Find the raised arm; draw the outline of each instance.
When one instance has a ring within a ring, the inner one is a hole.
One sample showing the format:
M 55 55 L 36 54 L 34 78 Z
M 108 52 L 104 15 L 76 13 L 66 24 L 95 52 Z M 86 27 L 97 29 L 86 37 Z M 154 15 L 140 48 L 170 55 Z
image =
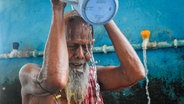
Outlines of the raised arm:
M 120 62 L 120 66 L 112 66 L 102 67 L 98 67 L 98 79 L 101 84 L 102 88 L 102 90 L 121 90 L 123 89 L 131 86 L 137 82 L 141 79 L 144 78 L 145 74 L 144 68 L 138 56 L 133 48 L 122 32 L 119 29 L 116 25 L 112 19 L 111 21 L 104 25 L 112 42 L 114 46 L 115 50 L 116 53 Z
M 64 19 L 64 10 L 65 4 L 62 2 L 58 0 L 52 0 L 52 4 L 53 12 L 52 22 L 50 32 L 50 34 L 47 41 L 44 54 L 44 60 L 43 65 L 41 69 L 40 76 L 39 74 L 38 80 L 41 86 L 52 92 L 54 92 L 60 89 L 65 87 L 67 83 L 68 77 L 68 54 L 66 40 L 65 34 Z
M 59 90 L 60 90 L 66 86 L 68 79 L 68 66 L 69 68 L 68 61 L 68 54 L 66 42 L 64 20 L 64 11 L 65 3 L 59 0 L 51 0 L 53 13 L 52 22 L 49 35 L 46 44 L 44 54 L 42 67 L 41 68 L 34 64 L 28 64 L 24 65 L 20 71 L 19 75 L 22 86 L 23 91 L 26 93 L 41 95 L 45 93 L 53 93 Z M 28 88 L 32 87 L 31 88 L 31 89 Z

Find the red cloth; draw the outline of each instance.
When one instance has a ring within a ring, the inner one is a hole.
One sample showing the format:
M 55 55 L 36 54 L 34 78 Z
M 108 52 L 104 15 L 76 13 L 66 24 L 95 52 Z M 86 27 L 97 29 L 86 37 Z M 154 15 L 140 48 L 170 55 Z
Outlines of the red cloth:
M 84 101 L 84 104 L 96 104 L 97 99 L 96 94 L 96 85 L 95 80 L 93 76 L 94 72 L 94 70 L 91 66 L 90 68 L 89 79 L 88 83 L 89 81 L 88 91 L 88 95 L 86 95 L 86 97 Z M 100 102 L 99 100 L 98 104 L 104 104 L 103 101 L 102 95 L 100 91 L 99 96 L 100 94 Z

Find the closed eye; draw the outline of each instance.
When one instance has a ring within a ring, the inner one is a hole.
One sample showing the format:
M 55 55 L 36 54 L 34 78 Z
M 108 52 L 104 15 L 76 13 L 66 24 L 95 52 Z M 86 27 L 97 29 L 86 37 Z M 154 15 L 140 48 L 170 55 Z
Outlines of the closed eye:
M 77 49 L 79 46 L 75 44 L 70 44 L 66 46 L 70 49 Z

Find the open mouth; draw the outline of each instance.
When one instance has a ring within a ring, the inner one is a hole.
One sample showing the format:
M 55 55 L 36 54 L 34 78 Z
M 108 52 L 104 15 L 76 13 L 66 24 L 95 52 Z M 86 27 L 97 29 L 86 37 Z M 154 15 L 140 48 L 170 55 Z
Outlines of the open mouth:
M 76 68 L 77 69 L 82 68 L 84 64 L 80 63 L 70 63 L 70 65 L 72 68 Z
M 71 63 L 69 64 L 72 69 L 73 67 L 73 69 L 75 73 L 80 75 L 84 73 L 84 63 Z

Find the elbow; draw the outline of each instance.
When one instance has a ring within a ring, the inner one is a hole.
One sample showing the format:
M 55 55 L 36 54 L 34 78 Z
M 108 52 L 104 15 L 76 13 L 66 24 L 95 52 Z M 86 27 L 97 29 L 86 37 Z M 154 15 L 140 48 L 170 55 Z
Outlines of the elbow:
M 52 73 L 48 73 L 44 75 L 42 72 L 41 72 L 38 78 L 39 79 L 37 79 L 41 86 L 45 88 L 49 91 L 53 93 L 57 92 L 62 89 L 63 89 L 67 86 L 68 78 L 68 71 L 66 70 L 65 69 L 64 73 L 57 72 L 57 74 Z
M 135 78 L 133 80 L 129 81 L 129 83 L 127 87 L 130 87 L 136 84 L 140 81 L 146 77 L 146 75 L 145 71 L 141 71 L 143 72 L 139 72 Z
M 137 79 L 136 77 L 137 81 L 139 81 L 146 77 L 146 72 L 144 67 L 142 63 L 140 61 L 136 66 L 138 67 L 135 67 L 136 71 L 137 75 L 136 73 Z
M 52 80 L 54 81 L 51 81 L 50 85 L 54 86 L 52 87 L 57 87 L 57 89 L 62 89 L 66 87 L 67 86 L 68 78 L 69 77 L 65 77 L 65 79 L 63 75 L 61 78 L 61 75 L 59 79 L 59 77 L 54 79 Z
M 54 81 L 51 83 L 49 84 L 53 87 L 50 88 L 56 90 L 53 92 L 56 92 L 62 89 L 64 89 L 67 85 L 67 80 L 68 82 L 67 78 L 66 80 L 61 79 L 63 80 L 60 79 L 55 81 Z
M 39 83 L 41 88 L 46 90 L 47 91 L 51 93 L 55 93 L 65 88 L 67 84 L 67 82 L 68 80 L 61 79 L 63 80 L 56 78 L 50 78 L 52 77 L 49 78 L 41 81 L 39 79 L 38 82 Z
M 144 72 L 143 72 L 139 74 L 139 76 L 138 80 L 141 80 L 146 77 L 146 73 Z
M 139 67 L 135 75 L 134 74 L 134 78 L 130 81 L 130 85 L 133 85 L 137 83 L 141 80 L 145 78 L 146 76 L 146 75 L 144 67 Z
M 66 87 L 67 85 L 68 79 L 68 75 L 64 76 L 57 77 L 59 78 L 55 80 L 57 81 L 53 84 L 58 85 L 57 87 L 60 89 L 62 89 Z
M 137 80 L 139 81 L 146 77 L 146 73 L 144 67 L 141 67 L 139 72 L 137 76 Z
M 62 70 L 62 73 L 58 72 L 60 74 L 55 75 L 57 76 L 52 76 L 53 78 L 51 79 L 55 80 L 53 83 L 53 85 L 55 85 L 59 88 L 57 89 L 62 89 L 66 87 L 67 86 L 69 74 L 68 69 L 63 72 Z

